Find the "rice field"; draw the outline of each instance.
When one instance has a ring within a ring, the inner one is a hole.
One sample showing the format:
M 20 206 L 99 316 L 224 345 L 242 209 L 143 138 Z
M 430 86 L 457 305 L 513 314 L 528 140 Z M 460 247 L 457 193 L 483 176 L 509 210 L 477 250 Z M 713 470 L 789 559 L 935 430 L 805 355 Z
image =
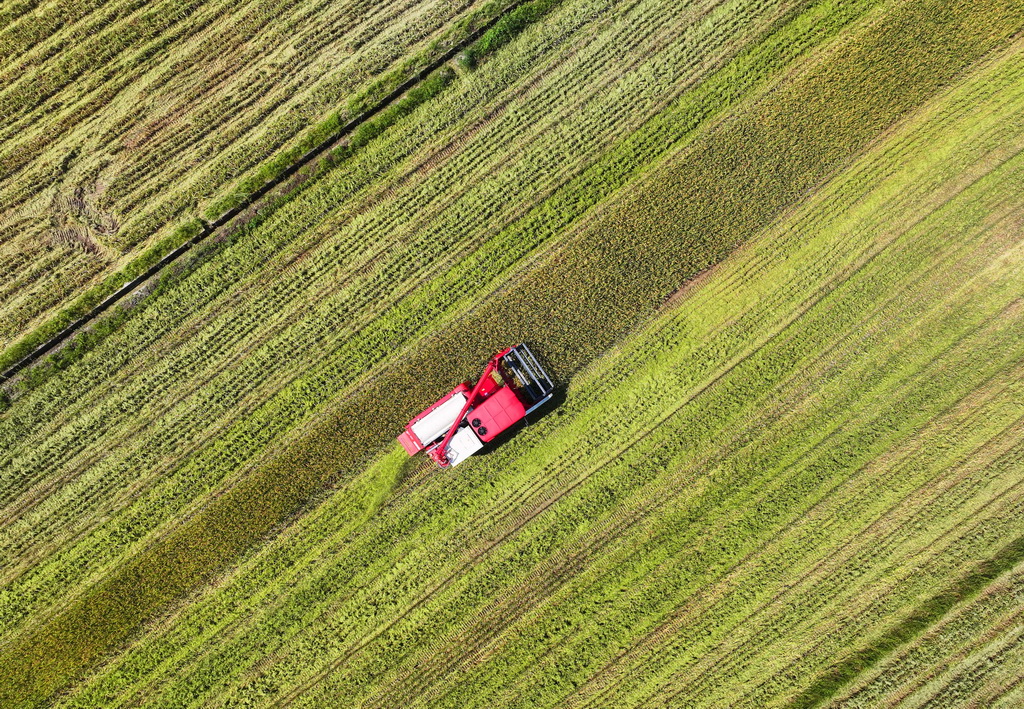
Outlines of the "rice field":
M 16 397 L 0 416 L 0 703 L 13 706 L 242 705 L 448 706 L 1011 705 L 1020 698 L 1022 521 L 1022 194 L 1024 131 L 1024 7 L 1012 1 L 934 2 L 563 0 L 474 68 L 459 67 L 443 91 L 267 211 L 138 306 L 91 350 Z M 392 440 L 406 420 L 502 345 L 523 339 L 542 355 L 564 386 L 564 401 L 494 451 L 445 472 L 407 458 Z M 10 96 L 42 96 L 52 86 L 41 79 Z M 47 39 L 22 36 L 26 53 L 44 50 Z M 184 193 L 167 183 L 153 192 L 172 200 Z M 51 58 L 73 74 L 74 55 Z M 371 45 L 388 32 L 363 28 Z M 468 9 L 445 7 L 445 22 Z

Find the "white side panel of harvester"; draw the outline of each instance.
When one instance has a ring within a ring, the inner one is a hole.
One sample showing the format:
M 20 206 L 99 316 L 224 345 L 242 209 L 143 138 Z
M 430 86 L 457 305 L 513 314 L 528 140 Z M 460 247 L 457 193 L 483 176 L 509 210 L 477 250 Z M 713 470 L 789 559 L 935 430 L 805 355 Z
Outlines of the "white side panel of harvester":
M 482 448 L 484 444 L 469 426 L 465 426 L 457 431 L 451 440 L 448 447 L 447 456 L 450 463 L 453 467 L 471 456 Z
M 447 400 L 411 426 L 411 430 L 424 445 L 428 444 L 445 434 L 455 424 L 455 420 L 466 402 L 466 396 L 461 393 L 456 393 Z

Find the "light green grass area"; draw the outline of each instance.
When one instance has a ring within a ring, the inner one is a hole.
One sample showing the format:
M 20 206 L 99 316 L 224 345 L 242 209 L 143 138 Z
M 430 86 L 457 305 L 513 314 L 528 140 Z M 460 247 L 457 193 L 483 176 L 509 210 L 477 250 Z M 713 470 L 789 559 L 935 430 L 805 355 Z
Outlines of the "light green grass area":
M 1021 6 L 1015 2 L 706 2 L 566 0 L 512 43 L 254 225 L 136 312 L 86 356 L 16 400 L 0 419 L 0 637 L 0 704 L 37 705 L 577 706 L 762 706 L 885 699 L 1013 701 L 1020 632 L 1011 609 L 1024 532 L 1022 267 L 1024 88 Z M 391 440 L 406 420 L 502 344 L 527 339 L 567 385 L 563 402 L 499 448 L 446 472 L 407 459 Z M 942 649 L 966 636 L 969 645 L 946 667 Z

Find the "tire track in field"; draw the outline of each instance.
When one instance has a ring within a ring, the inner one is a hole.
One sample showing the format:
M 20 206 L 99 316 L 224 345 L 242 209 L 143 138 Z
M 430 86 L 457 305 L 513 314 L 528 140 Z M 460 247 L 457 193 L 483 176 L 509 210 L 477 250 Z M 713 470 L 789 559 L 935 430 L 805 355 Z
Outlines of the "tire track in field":
M 825 576 L 830 568 L 839 568 L 844 565 L 869 563 L 882 549 L 891 549 L 894 555 L 897 545 L 906 544 L 905 532 L 893 530 L 875 538 L 879 549 L 865 548 L 869 540 L 858 538 L 852 538 L 799 576 L 788 588 L 761 604 L 745 617 L 745 622 L 761 617 L 762 621 L 788 596 L 795 595 L 810 597 L 823 584 L 835 587 L 843 581 Z M 685 673 L 706 690 L 714 686 L 716 673 L 721 671 L 720 664 L 743 662 L 743 657 L 761 651 L 780 634 L 778 626 L 763 626 L 762 629 L 731 648 L 728 653 L 712 660 L 708 654 Z M 925 519 L 935 505 L 949 501 L 943 498 L 936 497 L 921 508 L 910 512 L 912 519 Z M 919 555 L 936 550 L 945 537 L 962 530 L 952 528 L 915 552 Z M 676 681 L 677 691 L 664 697 L 661 701 L 670 703 L 684 694 L 692 696 L 698 689 L 689 685 L 679 686 Z M 881 531 L 890 526 L 892 519 L 882 516 L 865 530 L 864 534 Z M 1011 499 L 1015 488 L 1004 491 L 977 510 L 983 510 L 1005 499 Z M 711 651 L 720 652 L 733 641 L 725 639 Z M 806 625 L 813 621 L 801 618 L 789 622 Z M 881 569 L 874 572 L 876 578 L 883 577 L 887 570 Z M 666 692 L 667 685 L 656 689 L 654 694 Z M 825 611 L 822 606 L 815 613 L 818 618 Z M 911 499 L 922 492 L 918 490 L 906 497 Z M 953 486 L 956 482 L 947 479 L 946 483 Z M 976 491 L 966 490 L 967 495 L 976 494 Z M 903 505 L 903 499 L 893 509 Z M 734 653 L 740 653 L 739 659 Z
M 996 702 L 1000 702 L 1010 696 L 1024 685 L 1024 673 L 1021 673 L 1019 677 L 1009 683 L 998 692 L 991 697 L 992 706 L 997 706 Z
M 958 663 L 995 640 L 1024 615 L 1024 608 L 1015 603 L 1024 593 L 1024 564 L 1019 564 L 1004 576 L 996 579 L 975 598 L 961 605 L 931 629 L 899 651 L 898 655 L 881 663 L 871 676 L 847 689 L 837 701 L 836 706 L 863 706 L 883 701 L 891 707 L 905 702 L 909 696 L 925 686 L 936 674 L 936 667 L 942 664 Z M 965 644 L 964 634 L 970 635 L 970 642 Z
M 638 641 L 630 648 L 625 651 L 623 655 L 634 653 L 641 647 L 646 647 L 646 651 L 652 652 L 659 639 L 674 639 L 672 635 L 681 624 L 698 616 L 707 605 L 715 598 L 721 598 L 723 593 L 730 591 L 728 587 L 709 595 L 705 593 L 703 598 L 696 598 L 689 603 L 690 608 L 682 608 L 673 613 L 666 622 Z M 756 550 L 733 565 L 727 575 L 716 581 L 716 585 L 728 584 L 730 580 L 737 578 L 743 567 L 755 559 L 773 551 L 769 549 L 765 551 Z M 777 530 L 766 544 L 770 545 L 786 537 L 794 528 L 798 527 L 799 519 Z M 617 682 L 610 686 L 606 685 L 597 695 L 589 697 L 588 704 L 596 702 L 601 703 L 604 695 L 615 688 Z M 804 579 L 830 561 L 830 558 L 825 558 L 800 575 L 800 579 Z M 619 656 L 603 669 L 595 679 L 600 679 L 599 675 L 606 673 L 626 658 Z M 830 556 L 837 556 L 847 547 L 856 541 L 854 540 L 833 551 Z M 827 499 L 818 503 L 812 509 L 821 509 L 829 503 Z M 776 599 L 768 599 L 758 608 L 764 608 Z M 881 512 L 887 515 L 892 507 Z
M 1002 614 L 995 622 L 987 624 L 983 631 L 975 631 L 969 642 L 963 644 L 956 650 L 943 657 L 943 663 L 949 665 L 962 663 L 970 656 L 979 652 L 1013 628 L 1024 623 L 1024 607 L 1016 611 Z M 932 671 L 927 674 L 920 672 L 913 676 L 906 677 L 896 685 L 898 691 L 892 690 L 885 694 L 884 706 L 894 707 L 902 705 L 908 701 L 913 694 L 919 691 L 934 678 L 935 666 L 932 664 L 927 667 Z M 948 619 L 944 619 L 939 626 L 926 632 L 921 639 L 900 650 L 900 660 L 906 659 L 906 651 L 916 648 L 921 640 L 926 641 L 937 631 L 942 631 Z M 856 703 L 859 693 L 872 685 L 867 684 L 836 700 L 836 706 L 849 706 Z M 983 591 L 973 603 L 984 602 L 991 591 L 991 586 Z M 882 672 L 871 679 L 872 683 L 884 676 L 886 668 L 882 668 Z M 954 612 L 962 611 L 965 606 L 959 606 Z

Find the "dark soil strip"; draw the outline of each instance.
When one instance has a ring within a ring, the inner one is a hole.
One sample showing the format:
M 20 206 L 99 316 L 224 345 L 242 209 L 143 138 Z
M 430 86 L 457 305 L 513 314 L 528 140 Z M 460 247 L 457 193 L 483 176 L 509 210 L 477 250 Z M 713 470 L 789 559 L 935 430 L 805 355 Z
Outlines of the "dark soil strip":
M 300 170 L 354 132 L 357 128 L 383 111 L 481 37 L 500 21 L 528 0 L 518 0 L 506 8 L 503 12 L 484 24 L 429 65 L 415 74 L 377 104 L 350 121 L 322 142 L 300 157 L 279 175 L 248 196 L 242 203 L 226 212 L 210 224 L 204 221 L 200 232 L 166 255 L 148 269 L 122 286 L 81 317 L 76 320 L 0 374 L 0 383 L 7 381 L 61 344 L 77 331 L 188 252 L 195 246 L 251 208 L 272 191 L 284 184 Z

